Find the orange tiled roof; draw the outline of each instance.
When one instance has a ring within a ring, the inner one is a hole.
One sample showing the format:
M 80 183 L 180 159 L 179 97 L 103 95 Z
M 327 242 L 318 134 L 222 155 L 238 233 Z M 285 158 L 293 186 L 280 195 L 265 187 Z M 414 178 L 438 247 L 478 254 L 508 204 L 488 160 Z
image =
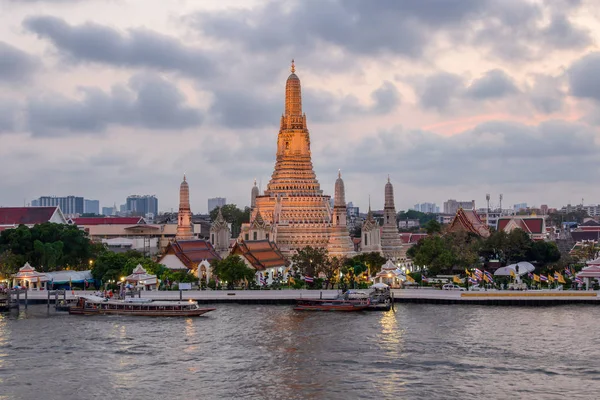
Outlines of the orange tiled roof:
M 165 252 L 165 255 L 169 254 L 173 254 L 179 258 L 184 265 L 191 269 L 197 266 L 201 262 L 205 260 L 211 262 L 215 260 L 220 260 L 221 258 L 209 241 L 205 240 L 175 240 L 169 244 Z
M 489 228 L 483 222 L 478 215 L 474 210 L 465 210 L 460 208 L 457 212 L 453 220 L 448 229 L 449 232 L 453 232 L 463 230 L 470 232 L 485 238 L 489 237 L 490 233 Z
M 287 261 L 278 248 L 276 244 L 268 240 L 258 240 L 256 241 L 240 241 L 235 244 L 231 254 L 236 254 L 242 256 L 248 260 L 256 270 L 263 270 L 267 268 L 279 267 L 283 267 L 287 265 Z

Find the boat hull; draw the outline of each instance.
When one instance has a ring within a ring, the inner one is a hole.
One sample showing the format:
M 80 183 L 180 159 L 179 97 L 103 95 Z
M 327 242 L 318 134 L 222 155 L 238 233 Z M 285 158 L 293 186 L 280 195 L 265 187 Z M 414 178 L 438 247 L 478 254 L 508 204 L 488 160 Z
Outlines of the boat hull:
M 319 306 L 320 305 L 310 306 L 303 305 L 294 307 L 294 310 L 301 311 L 337 311 L 346 312 L 361 311 L 366 310 L 369 306 L 327 306 L 323 305 Z
M 169 310 L 116 310 L 84 309 L 77 307 L 71 307 L 69 310 L 69 314 L 76 315 L 122 315 L 135 316 L 158 317 L 193 317 L 202 315 L 215 310 L 215 308 L 203 308 L 191 310 L 167 311 Z
M 303 311 L 334 311 L 349 312 L 366 310 L 371 302 L 367 301 L 329 300 L 297 300 L 297 304 L 294 308 L 294 310 Z

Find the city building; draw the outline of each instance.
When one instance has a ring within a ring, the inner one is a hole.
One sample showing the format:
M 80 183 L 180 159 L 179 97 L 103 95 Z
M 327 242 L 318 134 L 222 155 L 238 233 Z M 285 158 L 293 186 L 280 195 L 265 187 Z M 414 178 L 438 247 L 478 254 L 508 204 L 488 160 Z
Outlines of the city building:
M 455 215 L 459 209 L 468 210 L 475 210 L 475 200 L 467 201 L 458 201 L 453 199 L 449 199 L 449 200 L 443 203 L 443 213 L 448 214 Z
M 102 215 L 106 216 L 115 215 L 117 211 L 115 208 L 116 207 L 102 207 Z
M 348 202 L 346 209 L 347 211 L 347 225 L 350 227 L 355 227 L 361 221 L 360 216 L 360 211 L 359 207 L 355 207 L 352 202 Z
M 419 228 L 420 227 L 420 223 L 419 219 L 402 219 L 398 221 L 398 229 L 404 230 L 411 229 Z
M 285 109 L 280 121 L 280 128 L 278 136 L 275 169 L 265 191 L 255 197 L 255 206 L 252 211 L 250 222 L 243 224 L 238 240 L 245 240 L 256 233 L 258 237 L 267 237 L 275 243 L 284 256 L 289 257 L 297 250 L 306 246 L 328 248 L 334 227 L 332 219 L 333 214 L 330 204 L 330 196 L 324 194 L 314 172 L 311 158 L 310 139 L 306 117 L 302 110 L 301 82 L 295 72 L 295 66 L 292 61 L 291 73 L 286 81 L 285 98 Z
M 35 203 L 31 202 L 40 207 L 51 207 L 58 206 L 61 210 L 64 215 L 74 215 L 79 214 L 79 215 L 84 213 L 84 198 L 75 196 L 58 197 L 54 196 L 41 196 Z
M 130 215 L 141 216 L 152 218 L 158 214 L 158 200 L 155 195 L 131 195 L 127 197 L 124 211 Z
M 226 205 L 226 198 L 218 197 L 214 197 L 216 198 L 209 198 L 208 201 L 208 211 L 209 213 L 213 210 L 218 207 L 222 207 Z M 255 182 L 255 187 L 256 185 L 256 180 Z
M 522 210 L 526 210 L 528 207 L 527 203 L 518 203 L 513 205 L 513 210 L 516 212 L 518 212 Z
M 413 208 L 413 210 L 418 211 L 424 213 L 438 213 L 440 212 L 440 208 L 434 203 L 430 203 L 424 202 L 426 203 L 415 204 Z
M 488 227 L 492 227 L 496 228 L 500 218 L 514 215 L 515 213 L 513 209 L 494 209 L 478 208 L 477 212 L 483 222 L 487 224 Z
M 94 200 L 84 199 L 84 213 L 93 214 L 99 214 L 100 212 L 100 207 L 99 200 Z
M 436 221 L 443 225 L 446 225 L 452 223 L 456 214 L 449 214 L 441 213 L 437 215 L 436 216 Z

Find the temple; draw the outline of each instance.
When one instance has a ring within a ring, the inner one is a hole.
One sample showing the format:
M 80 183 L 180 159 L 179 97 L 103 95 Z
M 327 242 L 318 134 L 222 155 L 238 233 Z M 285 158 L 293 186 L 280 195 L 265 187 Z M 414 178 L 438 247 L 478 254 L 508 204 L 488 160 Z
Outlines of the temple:
M 289 257 L 298 249 L 308 246 L 326 248 L 335 254 L 352 254 L 354 249 L 345 222 L 345 213 L 342 219 L 342 209 L 340 205 L 337 210 L 332 210 L 330 204 L 330 196 L 324 195 L 312 166 L 310 143 L 310 138 L 305 115 L 302 110 L 301 83 L 295 72 L 295 66 L 292 60 L 291 73 L 286 81 L 284 113 L 281 117 L 277 145 L 275 168 L 267 187 L 262 195 L 254 185 L 251 198 L 252 210 L 250 222 L 243 225 L 238 240 L 269 240 L 275 242 L 284 256 Z M 343 192 L 343 181 L 340 188 Z
M 177 240 L 189 240 L 194 238 L 193 232 L 192 221 L 192 216 L 190 207 L 189 196 L 189 187 L 184 173 L 182 184 L 180 186 L 180 200 L 178 218 L 178 223 L 176 237 Z
M 402 242 L 399 233 L 396 218 L 396 213 L 393 188 L 389 176 L 385 188 L 384 216 L 383 225 L 381 229 L 381 246 L 384 257 L 391 259 L 399 259 L 402 255 Z
M 490 232 L 488 227 L 481 219 L 475 210 L 464 210 L 463 208 L 459 208 L 453 220 L 447 229 L 447 232 L 466 232 L 474 234 L 481 237 L 486 238 L 490 236 Z

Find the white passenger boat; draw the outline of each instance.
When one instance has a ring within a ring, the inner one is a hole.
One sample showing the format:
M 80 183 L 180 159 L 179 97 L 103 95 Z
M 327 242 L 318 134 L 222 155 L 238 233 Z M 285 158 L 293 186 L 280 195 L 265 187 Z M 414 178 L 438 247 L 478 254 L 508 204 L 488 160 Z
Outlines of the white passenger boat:
M 211 311 L 215 311 L 215 308 L 200 308 L 197 302 L 191 300 L 187 301 L 155 301 L 148 299 L 133 298 L 124 300 L 113 300 L 95 296 L 79 296 L 77 303 L 69 308 L 69 313 L 76 315 L 89 315 L 106 314 L 123 315 L 164 317 L 181 316 L 186 317 L 199 316 Z

